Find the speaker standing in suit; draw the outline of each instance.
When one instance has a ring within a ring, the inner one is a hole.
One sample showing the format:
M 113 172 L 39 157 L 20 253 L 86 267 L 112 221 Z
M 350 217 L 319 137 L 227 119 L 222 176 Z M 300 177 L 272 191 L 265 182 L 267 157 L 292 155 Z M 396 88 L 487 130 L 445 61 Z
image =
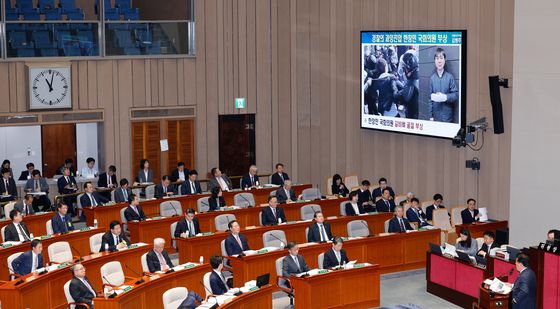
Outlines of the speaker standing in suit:
M 197 181 L 198 174 L 196 170 L 190 170 L 189 173 L 188 178 L 181 186 L 181 193 L 184 195 L 202 194 L 202 190 L 199 181 Z
M 10 170 L 6 168 L 2 168 L 1 173 L 2 171 L 2 178 L 0 182 L 0 192 L 2 195 L 0 199 L 0 201 L 9 201 L 16 200 L 18 196 L 18 191 L 14 180 L 10 175 Z
M 217 295 L 221 295 L 226 293 L 229 289 L 226 279 L 222 272 L 223 266 L 223 260 L 221 256 L 215 256 L 210 257 L 210 264 L 212 268 L 212 271 L 209 279 L 210 287 L 212 294 Z
M 114 197 L 115 199 L 115 203 L 121 203 L 126 202 L 128 201 L 128 197 L 132 194 L 132 192 L 129 188 L 129 183 L 127 179 L 124 178 L 119 181 L 120 187 L 115 189 Z
M 260 185 L 259 181 L 259 177 L 257 175 L 258 168 L 254 165 L 251 165 L 249 169 L 249 173 L 243 176 L 241 182 L 241 189 L 245 189 L 254 188 L 258 187 Z
M 68 213 L 68 206 L 63 203 L 59 203 L 57 209 L 57 213 L 53 216 L 51 220 L 51 224 L 53 229 L 53 233 L 57 234 L 58 233 L 64 233 L 75 230 L 74 228 L 71 217 Z
M 343 241 L 341 237 L 334 237 L 332 243 L 332 249 L 324 253 L 324 256 L 322 268 L 327 269 L 343 265 L 349 261 L 345 250 L 342 249 L 343 245 Z M 321 267 L 321 265 L 318 266 Z
M 287 277 L 301 273 L 306 272 L 310 270 L 309 266 L 306 263 L 303 256 L 299 254 L 299 247 L 297 243 L 292 241 L 288 243 L 287 248 L 290 254 L 283 259 L 282 268 L 282 276 Z
M 243 253 L 243 251 L 250 250 L 247 239 L 244 235 L 240 234 L 240 228 L 239 223 L 235 220 L 228 222 L 228 227 L 231 233 L 225 240 L 225 247 L 227 255 L 230 256 L 237 255 Z
M 284 186 L 279 188 L 276 192 L 276 196 L 278 200 L 278 202 L 282 204 L 287 203 L 295 202 L 298 198 L 296 197 L 295 192 L 292 187 L 292 183 L 291 180 L 285 180 L 283 185 Z
M 9 215 L 12 222 L 5 227 L 4 234 L 4 240 L 9 241 L 22 242 L 30 240 L 30 233 L 25 223 L 22 222 L 23 218 L 22 213 L 16 209 L 11 210 Z
M 14 205 L 14 209 L 18 209 L 22 214 L 24 216 L 33 215 L 35 212 L 33 206 L 33 195 L 29 194 L 25 194 L 23 200 L 19 202 Z
M 185 168 L 185 163 L 183 162 L 178 162 L 177 165 L 177 169 L 173 170 L 170 178 L 171 182 L 177 182 L 181 183 L 185 181 L 188 177 L 189 173 L 189 170 Z
M 389 221 L 389 225 L 388 232 L 391 233 L 403 233 L 407 231 L 408 230 L 414 230 L 407 219 L 405 218 L 404 217 L 404 212 L 403 207 L 399 205 L 395 207 L 395 216 Z
M 98 183 L 98 187 L 103 188 L 113 189 L 117 187 L 118 185 L 116 173 L 116 168 L 114 165 L 110 165 L 108 168 L 107 172 L 101 173 L 99 176 Z M 111 195 L 110 191 L 106 191 L 99 194 L 103 195 L 107 200 L 111 200 Z
M 162 178 L 162 179 L 161 183 L 155 186 L 155 191 L 154 196 L 157 200 L 164 197 L 174 195 L 175 191 L 174 185 L 170 183 L 170 181 L 169 176 L 165 175 Z
M 195 210 L 191 208 L 187 208 L 185 212 L 185 219 L 178 222 L 176 228 L 174 232 L 174 237 L 178 238 L 179 237 L 183 238 L 192 237 L 200 233 L 201 233 L 199 224 L 198 220 L 195 216 Z
M 515 282 L 511 293 L 512 301 L 512 309 L 536 309 L 536 288 L 537 284 L 536 280 L 536 276 L 533 270 L 529 268 L 529 256 L 521 252 L 516 258 L 515 266 L 519 274 Z M 505 284 L 507 284 L 511 286 L 510 282 Z
M 363 206 L 358 202 L 359 198 L 358 193 L 358 191 L 354 191 L 349 194 L 349 202 L 345 204 L 345 212 L 347 216 L 353 216 L 366 213 L 365 212 Z
M 314 219 L 315 223 L 309 226 L 307 238 L 308 242 L 326 242 L 332 239 L 332 234 L 330 224 L 324 222 L 324 217 L 322 211 L 316 211 L 314 214 Z
M 125 209 L 124 215 L 127 222 L 130 221 L 142 221 L 146 220 L 146 217 L 140 205 L 139 204 L 139 197 L 134 194 L 130 194 L 128 202 L 129 202 L 129 206 Z
M 12 262 L 11 268 L 13 269 L 14 273 L 22 276 L 26 275 L 30 273 L 35 273 L 37 269 L 43 268 L 42 243 L 38 240 L 35 239 L 31 241 L 31 250 L 23 253 L 15 259 Z
M 120 222 L 116 221 L 112 221 L 110 224 L 110 231 L 106 232 L 102 237 L 102 241 L 100 249 L 100 253 L 105 251 L 105 246 L 107 245 L 109 251 L 113 251 L 125 248 L 131 244 L 130 240 L 127 238 L 122 230 Z
M 474 208 L 476 207 L 476 202 L 474 199 L 470 198 L 467 201 L 467 208 L 462 211 L 461 212 L 462 223 L 465 224 L 470 224 L 475 222 L 479 220 L 480 216 L 478 209 Z
M 69 286 L 69 290 L 70 294 L 76 303 L 84 303 L 88 305 L 90 309 L 93 309 L 93 300 L 97 295 L 97 294 L 91 283 L 86 276 L 85 267 L 81 264 L 76 264 L 71 267 L 71 271 L 73 275 Z M 85 309 L 88 307 L 81 305 L 76 305 L 74 309 Z
M 277 198 L 273 196 L 269 196 L 268 201 L 269 207 L 263 207 L 261 217 L 262 225 L 275 225 L 279 223 L 286 223 L 286 217 L 284 211 L 281 207 L 278 207 L 278 202 Z
M 146 260 L 150 273 L 153 273 L 157 271 L 166 271 L 174 266 L 166 250 L 164 250 L 165 246 L 165 240 L 162 238 L 154 238 L 154 246 L 153 250 L 152 250 L 147 253 Z
M 24 181 L 28 180 L 32 178 L 32 173 L 34 170 L 34 164 L 30 162 L 26 164 L 26 170 L 21 172 L 21 173 L 18 179 L 20 181 Z
M 281 163 L 277 163 L 275 167 L 276 168 L 276 172 L 271 176 L 271 182 L 272 184 L 282 186 L 285 182 L 285 181 L 290 179 L 287 173 L 284 172 L 284 165 Z
M 395 210 L 395 204 L 393 199 L 392 198 L 388 189 L 384 189 L 383 191 L 382 198 L 377 201 L 376 204 L 376 208 L 378 212 L 394 212 Z

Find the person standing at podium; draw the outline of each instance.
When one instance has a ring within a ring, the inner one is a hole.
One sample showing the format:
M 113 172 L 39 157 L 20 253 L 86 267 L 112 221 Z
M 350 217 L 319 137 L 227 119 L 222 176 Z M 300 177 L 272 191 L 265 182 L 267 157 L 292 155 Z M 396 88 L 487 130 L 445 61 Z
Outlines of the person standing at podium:
M 287 248 L 290 254 L 283 259 L 282 268 L 282 276 L 287 277 L 301 273 L 310 271 L 309 267 L 306 263 L 303 256 L 299 254 L 299 247 L 296 242 L 292 241 L 288 243 Z
M 337 236 L 333 238 L 332 245 L 332 249 L 324 253 L 324 258 L 322 268 L 327 269 L 343 265 L 349 261 L 345 250 L 342 249 L 343 245 L 343 239 Z
M 519 274 L 513 285 L 512 294 L 512 309 L 532 309 L 536 308 L 536 276 L 533 270 L 529 268 L 529 256 L 521 252 L 516 258 L 515 265 L 518 272 L 519 270 Z M 506 284 L 511 286 L 511 282 Z
M 185 219 L 178 222 L 174 233 L 174 237 L 178 238 L 179 237 L 183 238 L 192 237 L 200 233 L 201 233 L 199 223 L 197 218 L 195 218 L 195 211 L 192 207 L 185 210 Z
M 137 195 L 135 194 L 130 194 L 128 200 L 129 205 L 125 210 L 124 215 L 126 220 L 129 221 L 142 221 L 146 220 L 146 217 L 140 205 L 139 204 L 139 199 Z

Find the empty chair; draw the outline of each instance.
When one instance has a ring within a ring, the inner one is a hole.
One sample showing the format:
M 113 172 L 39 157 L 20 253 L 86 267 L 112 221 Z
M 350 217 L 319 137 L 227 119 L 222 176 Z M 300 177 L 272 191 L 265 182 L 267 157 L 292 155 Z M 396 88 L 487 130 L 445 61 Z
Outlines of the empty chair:
M 88 307 L 90 306 L 85 303 L 79 303 L 75 302 L 75 301 L 71 295 L 69 290 L 69 286 L 71 282 L 71 280 L 69 280 L 64 284 L 63 288 L 66 299 L 67 300 L 68 308 L 72 309 L 76 309 L 75 308 L 76 305 L 85 306 L 86 308 L 90 308 Z
M 480 237 L 476 238 L 476 239 L 478 246 L 478 248 L 481 248 L 484 243 L 484 239 L 483 237 Z
M 155 190 L 155 185 L 150 185 L 146 187 L 145 193 L 145 197 L 146 199 L 150 199 L 154 198 Z
M 302 191 L 302 199 L 305 200 L 312 200 L 321 199 L 321 193 L 319 189 L 317 188 L 307 188 Z
M 433 204 L 433 201 L 429 200 L 431 201 L 425 201 L 421 203 L 421 207 L 423 212 L 426 213 L 426 211 L 427 207 Z
M 73 261 L 73 257 L 72 253 L 71 248 L 68 242 L 56 242 L 48 246 L 48 252 L 49 260 L 54 263 L 59 263 L 71 262 Z
M 465 209 L 466 208 L 461 206 L 459 207 L 455 207 L 451 208 L 451 222 L 452 226 L 455 226 L 462 223 L 461 211 Z
M 143 273 L 146 273 L 144 274 L 150 273 L 148 264 L 147 263 L 147 256 L 148 252 L 142 254 L 141 259 L 141 265 Z
M 390 220 L 391 219 L 387 220 L 384 222 L 384 229 L 385 233 L 388 233 Z
M 183 301 L 187 298 L 188 294 L 188 289 L 184 287 L 176 287 L 168 290 L 164 292 L 162 297 L 164 309 L 175 309 L 179 307 Z
M 351 237 L 366 237 L 370 234 L 368 225 L 366 221 L 364 220 L 354 220 L 347 223 L 347 228 L 348 236 Z
M 202 197 L 197 200 L 197 208 L 199 213 L 208 212 L 209 210 L 209 203 L 208 201 L 209 197 Z
M 328 177 L 327 180 L 327 195 L 331 195 L 333 194 L 332 191 L 332 177 Z
M 140 196 L 140 195 L 142 191 L 142 189 L 140 188 L 133 188 L 135 189 L 131 189 L 132 193 L 136 195 L 136 196 Z
M 121 223 L 123 227 L 123 230 L 126 231 L 127 229 L 127 222 L 126 218 L 124 214 L 126 210 L 127 207 L 123 207 L 122 209 L 121 207 L 120 213 Z
M 449 216 L 447 210 L 448 209 L 435 209 L 433 212 L 433 216 L 432 225 L 437 228 L 441 229 L 442 233 L 441 237 L 442 243 L 449 242 L 447 241 L 452 241 L 452 237 L 456 237 L 455 229 L 451 225 L 449 220 Z
M 156 55 L 161 54 L 161 42 L 159 41 L 155 41 L 150 45 L 145 47 L 145 53 L 147 54 Z M 272 192 L 270 192 L 275 194 L 275 191 Z
M 406 195 L 397 195 L 394 200 L 395 204 L 398 205 L 401 203 L 399 202 L 405 201 L 407 197 Z
M 9 275 L 9 280 L 12 280 L 19 275 L 14 275 L 13 269 L 12 262 L 18 257 L 25 252 L 17 252 L 12 254 L 7 258 L 7 263 L 10 276 Z
M 243 193 L 239 193 L 234 196 L 234 205 L 238 206 L 247 207 L 253 207 L 256 205 L 255 202 L 254 197 L 252 193 L 244 192 Z
M 305 205 L 300 208 L 301 218 L 301 220 L 310 220 L 314 218 L 314 213 L 318 211 L 321 211 L 321 206 L 317 204 L 307 204 L 309 205 Z
M 283 276 L 282 270 L 283 262 L 284 257 L 282 257 L 277 259 L 275 263 L 277 276 L 277 285 L 280 290 L 284 292 L 289 296 L 290 300 L 290 305 L 293 305 L 294 291 L 291 284 L 289 279 Z
M 172 242 L 172 245 L 175 249 L 176 247 L 176 243 L 174 234 L 177 226 L 178 222 L 175 222 L 170 225 L 170 230 Z
M 318 265 L 319 269 L 323 269 L 324 255 L 324 253 L 320 253 L 318 256 Z
M 125 282 L 125 280 L 131 280 L 135 278 L 125 276 L 120 262 L 118 261 L 113 261 L 106 263 L 101 267 L 100 271 L 102 279 L 103 285 L 106 286 L 117 287 L 123 285 Z
M 45 224 L 46 228 L 46 231 L 47 235 L 51 235 L 54 234 L 53 228 L 52 225 L 52 220 L 48 220 Z
M 2 242 L 5 242 L 5 232 L 6 226 L 4 226 L 0 229 L 0 233 L 2 238 Z
M 80 193 L 77 197 L 77 202 L 76 202 L 78 210 L 79 209 L 83 209 L 82 205 L 81 204 L 81 198 L 84 194 L 83 192 L 81 195 Z
M 203 275 L 203 283 L 205 287 L 210 287 L 210 278 L 211 272 L 208 272 Z M 205 288 L 205 292 L 206 294 L 205 298 L 209 298 L 208 297 L 211 293 L 209 292 L 212 292 L 207 289 L 209 288 Z
M 104 233 L 98 233 L 91 236 L 90 235 L 89 241 L 90 249 L 91 253 L 96 253 L 100 252 L 102 241 L 102 235 L 103 237 Z
M 63 46 L 63 50 L 64 56 L 81 56 L 81 49 L 77 43 L 74 43 L 66 45 Z M 79 200 L 78 198 L 78 202 L 79 204 Z
M 346 212 L 345 208 L 346 204 L 350 201 L 342 201 L 344 202 L 340 202 L 340 213 L 342 216 L 346 216 L 347 215 Z
M 14 209 L 16 202 L 10 202 L 4 206 L 4 210 L 6 218 L 9 218 L 9 213 Z
M 281 230 L 272 230 L 264 233 L 262 236 L 264 247 L 279 247 L 283 248 L 287 243 L 285 232 Z
M 215 217 L 215 229 L 218 231 L 224 231 L 228 230 L 228 225 L 230 221 L 236 220 L 236 219 L 235 215 L 231 214 L 223 214 Z
M 173 200 L 169 200 L 171 201 L 165 201 L 160 203 L 160 216 L 167 217 L 177 216 L 181 215 L 182 211 L 181 204 L 179 201 Z
M 358 181 L 358 177 L 355 175 L 349 175 L 351 176 L 347 176 L 344 178 L 344 182 L 347 188 L 351 188 L 360 186 L 360 184 Z

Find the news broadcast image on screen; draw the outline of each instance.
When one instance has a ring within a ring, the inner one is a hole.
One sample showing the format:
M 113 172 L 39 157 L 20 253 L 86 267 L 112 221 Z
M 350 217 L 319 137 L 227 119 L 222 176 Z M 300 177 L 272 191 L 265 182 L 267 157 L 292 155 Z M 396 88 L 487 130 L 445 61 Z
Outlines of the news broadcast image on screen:
M 361 127 L 365 128 L 447 138 L 453 138 L 464 124 L 465 108 L 465 85 L 466 77 L 464 56 L 466 31 L 423 31 L 419 32 L 361 32 L 362 81 L 361 86 Z

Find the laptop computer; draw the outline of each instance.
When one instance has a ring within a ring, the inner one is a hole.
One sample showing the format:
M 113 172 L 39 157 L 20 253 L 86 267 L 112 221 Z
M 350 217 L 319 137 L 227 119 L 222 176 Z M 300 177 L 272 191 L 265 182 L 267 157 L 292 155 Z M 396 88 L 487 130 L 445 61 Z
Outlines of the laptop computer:
M 429 243 L 430 251 L 430 252 L 435 254 L 438 255 L 442 255 L 442 251 L 440 246 L 436 244 L 432 243 Z
M 468 254 L 459 250 L 456 251 L 457 255 L 457 258 L 462 261 L 464 261 L 468 263 L 472 263 L 471 262 L 470 258 Z
M 515 261 L 517 256 L 520 252 L 521 250 L 517 248 L 510 246 L 506 246 L 506 251 L 508 252 L 509 256 L 509 260 L 511 261 Z
M 256 284 L 259 288 L 263 286 L 265 286 L 269 284 L 270 276 L 270 274 L 269 273 L 261 275 L 256 278 Z
M 487 261 L 484 257 L 477 255 L 475 255 L 476 264 L 479 266 L 481 266 L 485 267 L 487 265 Z

